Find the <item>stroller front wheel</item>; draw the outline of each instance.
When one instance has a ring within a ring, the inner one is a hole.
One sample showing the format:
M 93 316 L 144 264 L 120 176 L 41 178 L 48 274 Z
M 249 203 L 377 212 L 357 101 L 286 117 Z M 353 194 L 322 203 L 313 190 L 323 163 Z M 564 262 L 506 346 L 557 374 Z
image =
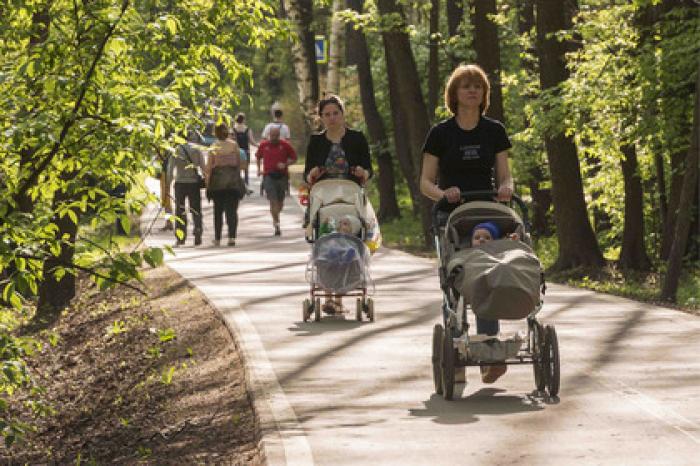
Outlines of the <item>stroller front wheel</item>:
M 455 350 L 453 344 L 453 338 L 449 329 L 445 329 L 443 332 L 441 354 L 441 369 L 443 394 L 444 400 L 452 400 L 454 391 L 455 373 Z
M 432 353 L 431 357 L 434 385 L 436 395 L 443 395 L 441 364 L 441 352 L 443 333 L 443 326 L 440 324 L 435 324 L 433 331 L 432 342 Z

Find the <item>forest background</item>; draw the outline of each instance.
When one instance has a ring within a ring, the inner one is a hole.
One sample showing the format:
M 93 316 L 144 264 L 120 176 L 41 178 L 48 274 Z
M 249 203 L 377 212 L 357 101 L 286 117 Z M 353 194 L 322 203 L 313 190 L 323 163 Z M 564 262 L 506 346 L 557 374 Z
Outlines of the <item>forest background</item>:
M 60 320 L 62 310 L 76 297 L 76 275 L 89 274 L 100 287 L 118 285 L 139 288 L 143 265 L 160 265 L 164 251 L 135 244 L 128 249 L 107 231 L 115 222 L 128 231 L 144 205 L 153 200 L 142 186 L 146 176 L 157 176 L 164 160 L 188 128 L 202 126 L 206 119 L 227 119 L 243 110 L 258 135 L 276 101 L 285 112 L 297 150 L 303 155 L 309 134 L 318 128 L 314 105 L 324 92 L 337 93 L 346 100 L 348 125 L 364 131 L 371 143 L 376 176 L 368 187 L 382 224 L 385 243 L 422 253 L 430 252 L 429 215 L 431 205 L 418 191 L 422 143 L 431 125 L 449 116 L 441 98 L 447 76 L 458 63 L 479 62 L 493 82 L 489 115 L 504 122 L 512 141 L 511 162 L 517 193 L 530 203 L 534 244 L 552 279 L 697 310 L 699 288 L 698 161 L 700 157 L 700 6 L 695 0 L 462 0 L 299 0 L 181 1 L 169 0 L 76 2 L 3 0 L 0 18 L 0 167 L 0 287 L 2 304 L 0 392 L 7 395 L 32 383 L 23 361 L 36 345 L 15 332 L 25 322 L 40 326 Z M 22 425 L 3 413 L 0 429 L 9 444 L 22 432 Z M 316 34 L 328 37 L 329 63 L 317 65 L 313 46 Z M 3 396 L 0 413 L 9 409 Z

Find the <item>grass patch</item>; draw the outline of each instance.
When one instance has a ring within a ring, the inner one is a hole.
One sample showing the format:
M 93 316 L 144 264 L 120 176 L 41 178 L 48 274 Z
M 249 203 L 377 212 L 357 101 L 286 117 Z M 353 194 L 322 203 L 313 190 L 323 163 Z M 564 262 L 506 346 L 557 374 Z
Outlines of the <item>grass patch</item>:
M 547 274 L 547 280 L 553 282 L 610 294 L 645 302 L 668 306 L 668 302 L 662 302 L 659 298 L 663 281 L 663 274 L 657 271 L 645 273 L 620 270 L 610 261 L 607 266 L 599 270 L 592 271 L 574 270 L 565 273 Z M 681 277 L 677 294 L 677 303 L 673 306 L 696 314 L 700 313 L 700 267 L 688 264 Z M 558 255 L 558 244 L 556 236 L 536 239 L 533 246 L 546 271 L 555 262 Z

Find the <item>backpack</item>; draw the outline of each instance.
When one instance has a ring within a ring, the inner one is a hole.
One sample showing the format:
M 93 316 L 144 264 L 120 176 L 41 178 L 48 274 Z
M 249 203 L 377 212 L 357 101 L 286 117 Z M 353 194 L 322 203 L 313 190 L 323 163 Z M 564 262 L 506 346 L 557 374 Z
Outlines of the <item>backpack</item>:
M 234 191 L 239 199 L 244 197 L 246 193 L 245 185 L 240 175 L 240 170 L 238 166 L 233 166 L 228 165 L 224 166 L 217 166 L 212 171 L 208 188 L 208 191 L 213 192 L 230 190 Z
M 239 147 L 247 152 L 249 149 L 249 129 L 247 126 L 243 132 L 240 132 L 236 130 L 235 131 L 236 139 L 239 146 Z

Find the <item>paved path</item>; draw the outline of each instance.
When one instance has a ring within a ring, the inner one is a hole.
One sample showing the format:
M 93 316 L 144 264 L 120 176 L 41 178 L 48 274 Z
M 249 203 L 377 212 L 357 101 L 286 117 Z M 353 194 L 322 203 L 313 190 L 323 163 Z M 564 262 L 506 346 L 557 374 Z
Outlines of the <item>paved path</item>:
M 433 324 L 439 321 L 440 296 L 434 261 L 383 248 L 372 259 L 372 273 L 376 283 L 375 306 L 377 321 L 372 323 L 326 319 L 318 324 L 301 322 L 301 302 L 309 294 L 304 272 L 310 248 L 300 230 L 301 209 L 289 198 L 282 219 L 282 237 L 273 237 L 266 201 L 257 194 L 241 203 L 237 247 L 211 247 L 211 205 L 206 206 L 204 246 L 179 248 L 176 257 L 169 256 L 166 263 L 193 283 L 216 305 L 237 336 L 247 361 L 251 386 L 256 394 L 256 406 L 266 430 L 264 444 L 269 464 L 366 465 L 484 465 L 507 464 L 534 465 L 618 464 L 699 465 L 700 455 L 700 319 L 676 311 L 556 285 L 550 285 L 540 320 L 557 326 L 562 362 L 561 399 L 544 400 L 533 395 L 534 383 L 531 366 L 515 366 L 494 385 L 482 385 L 475 368 L 468 368 L 466 385 L 456 401 L 446 402 L 433 393 L 430 363 L 430 343 Z M 170 244 L 174 237 L 158 231 L 148 239 L 150 244 Z

